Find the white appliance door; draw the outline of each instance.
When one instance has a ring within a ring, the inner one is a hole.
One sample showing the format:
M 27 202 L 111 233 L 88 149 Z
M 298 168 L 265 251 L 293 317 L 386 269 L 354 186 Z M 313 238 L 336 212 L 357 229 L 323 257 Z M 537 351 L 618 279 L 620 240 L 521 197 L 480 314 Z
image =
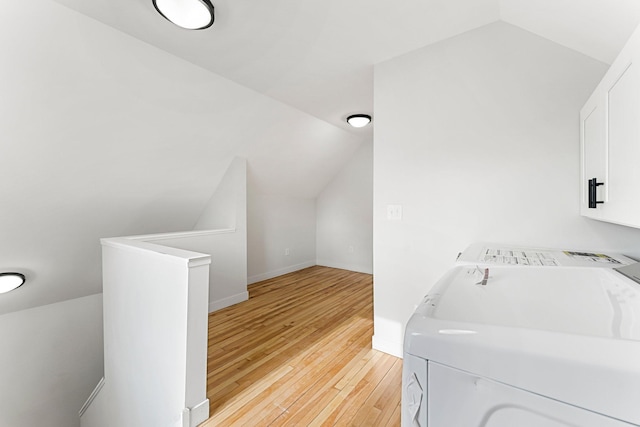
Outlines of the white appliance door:
M 634 425 L 611 418 L 497 382 L 429 361 L 428 366 L 428 427 L 451 427 L 456 426 L 475 427 L 629 427 Z

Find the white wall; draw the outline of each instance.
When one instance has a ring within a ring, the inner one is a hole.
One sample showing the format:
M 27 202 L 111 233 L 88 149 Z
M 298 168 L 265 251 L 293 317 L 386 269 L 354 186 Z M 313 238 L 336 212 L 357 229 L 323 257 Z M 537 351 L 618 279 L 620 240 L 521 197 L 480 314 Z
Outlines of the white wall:
M 208 272 L 210 256 L 126 238 L 102 239 L 103 257 L 104 367 L 104 385 L 81 418 L 82 427 L 134 426 L 139 427 L 191 427 L 198 424 L 189 422 L 192 416 L 201 422 L 208 418 L 208 401 L 206 397 Z
M 0 316 L 0 426 L 5 427 L 19 427 L 43 425 L 50 427 L 72 427 L 81 425 L 78 412 L 103 373 L 102 295 L 98 294 Z
M 458 252 L 476 240 L 536 246 L 615 250 L 635 256 L 640 255 L 640 231 L 585 219 L 579 216 L 579 110 L 606 70 L 606 65 L 510 25 L 495 23 L 380 64 L 375 69 L 374 194 L 374 277 L 375 348 L 401 355 L 403 329 L 415 306 L 434 283 L 453 263 Z M 386 208 L 390 203 L 403 205 L 403 220 L 393 221 L 386 220 Z
M 373 143 L 364 143 L 350 160 L 319 195 L 316 201 L 316 250 L 317 264 L 332 267 L 372 274 L 373 268 Z
M 247 286 L 247 167 L 245 159 L 237 157 L 233 159 L 224 176 L 195 225 L 194 230 L 232 229 L 234 233 L 216 236 L 206 253 L 212 254 L 212 264 L 210 270 L 209 311 L 213 311 L 248 299 Z M 185 247 L 200 252 L 208 248 Z
M 246 236 L 246 209 L 247 187 L 247 174 L 246 159 L 236 157 L 230 163 L 226 170 L 224 175 L 204 209 L 194 227 L 194 230 L 233 229 L 243 232 Z
M 254 283 L 304 268 L 315 265 L 316 255 L 316 202 L 314 198 L 292 197 L 257 193 L 249 181 L 248 201 L 247 202 L 248 252 L 248 284 Z M 285 254 L 288 248 L 289 254 Z

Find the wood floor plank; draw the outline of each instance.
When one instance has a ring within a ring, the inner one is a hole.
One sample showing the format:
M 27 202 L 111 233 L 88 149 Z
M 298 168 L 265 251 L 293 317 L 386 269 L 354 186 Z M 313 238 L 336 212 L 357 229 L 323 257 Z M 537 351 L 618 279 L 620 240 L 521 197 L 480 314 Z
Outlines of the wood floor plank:
M 399 401 L 397 405 L 394 409 L 392 414 L 390 418 L 384 426 L 385 427 L 395 427 L 400 425 L 401 423 L 401 404 Z
M 363 348 L 356 354 L 347 354 L 344 360 L 337 360 L 332 369 L 328 371 L 315 383 L 310 387 L 302 391 L 298 396 L 294 396 L 291 402 L 285 402 L 286 411 L 281 413 L 279 417 L 271 424 L 272 426 L 293 425 L 304 425 L 312 421 L 317 415 L 319 411 L 311 411 L 310 406 L 314 405 L 319 408 L 323 408 L 331 402 L 340 391 L 335 385 L 343 379 L 359 362 L 361 358 L 366 356 L 370 349 L 366 348 L 367 343 L 362 343 Z M 269 414 L 269 417 L 277 416 L 277 414 Z
M 401 360 L 371 349 L 370 343 L 373 332 L 373 316 L 372 275 L 316 266 L 249 286 L 249 300 L 210 314 L 207 394 L 210 401 L 210 418 L 201 426 L 277 426 L 338 425 L 399 426 L 400 420 Z
M 324 409 L 318 416 L 312 425 L 351 425 L 351 421 L 355 419 L 356 413 L 373 391 L 380 380 L 388 372 L 394 361 L 386 357 L 381 353 L 375 352 L 374 357 L 358 372 L 357 376 L 353 378 L 341 392 L 335 400 L 334 404 Z M 366 420 L 362 420 L 364 425 L 371 425 L 366 423 Z
M 290 365 L 295 372 L 292 371 L 290 375 L 273 384 L 254 400 L 252 407 L 241 416 L 236 417 L 237 422 L 247 422 L 251 421 L 255 422 L 257 418 L 265 418 L 261 415 L 276 406 L 281 411 L 289 407 L 291 401 L 295 402 L 309 387 L 318 382 L 324 370 L 329 369 L 331 364 L 335 363 L 334 354 L 330 354 L 323 352 L 319 349 L 311 348 L 309 354 L 302 354 L 295 360 L 291 360 Z M 228 421 L 236 421 L 229 418 Z
M 308 390 L 295 401 L 295 403 L 288 407 L 287 412 L 282 414 L 272 425 L 275 426 L 287 426 L 310 425 L 326 407 L 330 406 L 339 396 L 342 391 L 335 387 L 335 383 L 340 381 L 345 376 L 353 376 L 352 372 L 361 370 L 360 358 L 370 359 L 370 354 L 371 350 L 367 349 L 360 357 L 352 359 L 348 364 L 343 366 L 339 373 L 331 378 L 325 377 Z M 340 368 L 341 364 L 335 367 Z
M 395 408 L 386 404 L 390 401 L 396 402 L 400 395 L 400 388 L 396 387 L 401 381 L 402 370 L 400 362 L 396 360 L 383 378 L 375 387 L 373 391 L 363 404 L 362 404 L 353 418 L 355 420 L 363 420 L 365 424 L 374 426 L 385 425 L 390 418 Z

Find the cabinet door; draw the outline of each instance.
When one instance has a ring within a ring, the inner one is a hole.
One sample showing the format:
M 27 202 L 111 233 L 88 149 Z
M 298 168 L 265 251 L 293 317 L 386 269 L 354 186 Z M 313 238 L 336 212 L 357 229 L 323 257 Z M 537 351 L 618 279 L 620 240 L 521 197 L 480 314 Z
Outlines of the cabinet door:
M 599 184 L 608 181 L 606 174 L 607 156 L 607 150 L 605 128 L 605 113 L 604 96 L 601 91 L 596 91 L 582 109 L 580 113 L 581 159 L 581 214 L 596 219 L 600 219 L 603 211 L 603 204 L 598 204 L 596 208 L 589 208 L 589 190 L 588 181 L 595 178 Z M 596 200 L 604 201 L 605 194 L 604 185 L 596 187 Z
M 596 219 L 640 228 L 640 27 L 634 33 L 620 53 L 593 94 L 580 112 L 581 134 L 581 214 Z M 595 201 L 602 202 L 589 207 L 589 181 L 593 178 L 599 185 L 595 189 Z
M 627 48 L 632 47 L 628 57 L 624 54 L 620 59 L 625 59 L 615 63 L 605 81 L 606 97 L 606 117 L 608 158 L 607 173 L 607 181 L 605 187 L 605 208 L 602 212 L 604 219 L 617 223 L 636 227 L 640 227 L 640 62 L 640 43 L 635 43 Z

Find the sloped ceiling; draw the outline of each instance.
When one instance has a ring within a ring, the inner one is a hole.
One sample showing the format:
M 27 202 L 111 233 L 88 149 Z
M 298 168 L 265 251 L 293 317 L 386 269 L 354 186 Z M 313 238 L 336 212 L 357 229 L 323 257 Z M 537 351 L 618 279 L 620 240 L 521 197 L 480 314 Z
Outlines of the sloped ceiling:
M 0 123 L 3 166 L 0 171 L 0 269 L 26 271 L 30 283 L 21 290 L 0 296 L 0 314 L 100 292 L 100 237 L 191 229 L 233 155 L 244 155 L 262 191 L 297 197 L 315 197 L 364 139 L 372 139 L 372 127 L 354 131 L 343 123 L 348 113 L 373 112 L 373 67 L 376 63 L 501 19 L 605 62 L 611 62 L 640 19 L 640 2 L 634 0 L 405 0 L 395 3 L 379 0 L 274 0 L 267 2 L 244 0 L 214 0 L 217 14 L 214 26 L 208 30 L 191 32 L 174 27 L 155 12 L 150 0 L 39 0 L 32 2 L 8 2 L 0 16 L 0 49 L 2 55 Z
M 497 20 L 503 20 L 606 63 L 611 62 L 640 20 L 640 2 L 633 0 L 407 0 L 393 3 L 382 0 L 272 0 L 267 2 L 247 0 L 213 0 L 217 20 L 209 30 L 190 32 L 174 26 L 156 13 L 150 0 L 55 0 L 91 17 L 229 79 L 293 106 L 323 120 L 346 129 L 343 118 L 354 112 L 373 112 L 373 65 L 391 58 Z
M 12 2 L 0 16 L 0 50 L 2 54 L 0 117 L 2 165 L 0 176 L 0 271 L 23 271 L 29 282 L 15 292 L 0 295 L 0 314 L 101 292 L 100 237 L 192 230 L 233 156 L 244 156 L 262 193 L 314 199 L 361 143 L 362 138 L 189 63 L 49 0 L 32 2 Z
M 635 0 L 618 0 L 612 1 L 590 0 L 583 1 L 569 0 L 502 0 L 500 4 L 500 13 L 501 19 L 591 57 L 608 64 L 612 63 L 618 53 L 637 25 L 640 19 L 640 3 Z

